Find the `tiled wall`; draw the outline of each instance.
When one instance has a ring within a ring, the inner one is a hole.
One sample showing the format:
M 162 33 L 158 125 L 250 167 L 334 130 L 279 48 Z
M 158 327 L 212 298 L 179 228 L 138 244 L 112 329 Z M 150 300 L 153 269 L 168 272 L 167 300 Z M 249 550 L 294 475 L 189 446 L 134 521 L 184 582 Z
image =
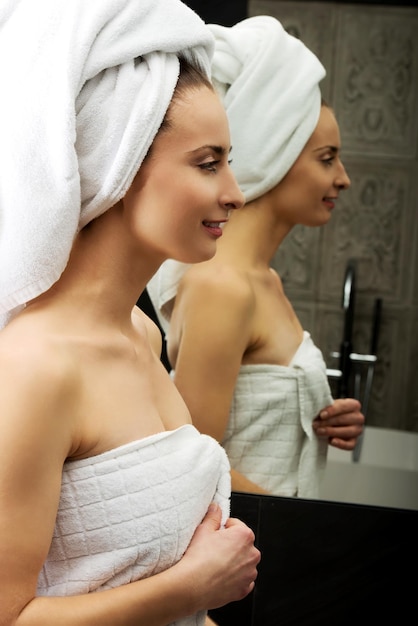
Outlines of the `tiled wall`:
M 296 228 L 277 255 L 274 264 L 284 280 L 286 290 L 300 318 L 324 352 L 329 368 L 339 364 L 328 355 L 339 350 L 343 332 L 342 286 L 348 259 L 356 259 L 356 294 L 353 348 L 358 353 L 369 353 L 375 298 L 382 298 L 382 320 L 372 392 L 366 418 L 369 425 L 418 432 L 418 37 L 418 8 L 385 4 L 349 4 L 345 2 L 271 1 L 249 0 L 248 15 L 270 14 L 278 18 L 291 33 L 300 37 L 319 57 L 327 69 L 327 77 L 323 83 L 323 94 L 335 110 L 340 125 L 343 147 L 342 156 L 352 182 L 351 188 L 343 194 L 330 223 L 322 229 Z

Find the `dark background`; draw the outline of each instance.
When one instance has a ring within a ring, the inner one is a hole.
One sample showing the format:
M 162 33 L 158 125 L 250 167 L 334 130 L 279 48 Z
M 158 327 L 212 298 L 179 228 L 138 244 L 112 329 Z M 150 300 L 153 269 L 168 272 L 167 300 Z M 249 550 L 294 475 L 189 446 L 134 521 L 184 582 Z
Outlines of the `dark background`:
M 351 626 L 369 624 L 408 624 L 416 612 L 416 605 L 418 542 L 417 537 L 418 511 L 381 507 L 237 493 L 232 493 L 231 514 L 247 523 L 255 532 L 257 546 L 262 553 L 255 590 L 243 600 L 232 603 L 209 613 L 220 626 Z

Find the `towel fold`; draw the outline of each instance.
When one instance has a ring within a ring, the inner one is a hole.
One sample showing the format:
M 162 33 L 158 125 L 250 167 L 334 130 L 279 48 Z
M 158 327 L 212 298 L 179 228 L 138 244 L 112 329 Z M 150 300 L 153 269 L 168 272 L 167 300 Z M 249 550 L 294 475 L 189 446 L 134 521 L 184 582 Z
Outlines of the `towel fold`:
M 325 407 L 332 404 L 333 400 L 330 389 L 326 372 L 326 364 L 321 351 L 314 343 L 309 332 L 304 329 L 303 339 L 296 352 L 289 364 L 289 368 L 303 371 L 310 381 L 310 387 L 309 391 L 310 401 L 315 407 L 312 411 L 307 411 L 302 396 L 301 399 L 301 405 L 305 408 L 300 413 L 301 424 L 305 433 L 309 440 L 319 439 L 313 430 L 312 421 L 319 413 Z
M 319 118 L 321 97 L 319 83 L 325 75 L 325 70 L 316 56 L 298 39 L 287 33 L 277 19 L 264 15 L 248 18 L 229 28 L 218 25 L 208 25 L 216 39 L 212 68 L 212 80 L 223 98 L 229 121 L 233 147 L 232 154 L 234 172 L 247 201 L 257 198 L 274 187 L 284 176 L 296 160 L 316 126 Z
M 0 329 L 15 310 L 50 287 L 60 276 L 66 265 L 74 237 L 78 229 L 114 205 L 127 191 L 165 115 L 178 77 L 179 66 L 176 54 L 181 53 L 209 75 L 214 38 L 198 15 L 178 0 L 3 0 L 0 9 L 0 78 L 3 89 L 0 122 L 0 317 Z
M 326 439 L 319 438 L 313 431 L 312 422 L 321 410 L 333 402 L 326 374 L 326 368 L 320 351 L 313 342 L 308 332 L 304 331 L 304 338 L 289 366 L 269 364 L 247 364 L 241 366 L 237 379 L 228 420 L 222 444 L 226 451 L 232 467 L 274 495 L 317 498 L 322 471 L 326 462 L 328 444 Z
M 295 162 L 316 127 L 319 118 L 321 98 L 319 84 L 325 75 L 325 69 L 315 55 L 298 39 L 288 34 L 278 20 L 270 16 L 255 16 L 242 21 L 232 27 L 209 24 L 210 29 L 215 38 L 215 50 L 211 67 L 213 83 L 222 97 L 229 121 L 232 145 L 232 168 L 247 202 L 263 195 L 280 182 Z M 188 265 L 169 260 L 162 265 L 147 287 L 163 328 L 167 329 L 178 285 Z

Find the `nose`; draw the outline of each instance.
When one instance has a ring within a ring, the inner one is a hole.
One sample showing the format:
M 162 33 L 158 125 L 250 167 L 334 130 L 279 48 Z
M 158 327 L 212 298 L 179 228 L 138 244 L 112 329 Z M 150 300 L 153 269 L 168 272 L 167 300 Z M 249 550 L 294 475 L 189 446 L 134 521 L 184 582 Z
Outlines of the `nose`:
M 350 179 L 348 175 L 342 162 L 340 162 L 340 165 L 338 173 L 335 180 L 335 186 L 340 189 L 343 190 L 347 189 L 350 187 L 351 183 Z
M 228 168 L 227 178 L 224 191 L 222 195 L 220 200 L 220 204 L 225 208 L 229 210 L 242 208 L 245 203 L 245 198 L 243 194 L 231 169 L 232 168 Z

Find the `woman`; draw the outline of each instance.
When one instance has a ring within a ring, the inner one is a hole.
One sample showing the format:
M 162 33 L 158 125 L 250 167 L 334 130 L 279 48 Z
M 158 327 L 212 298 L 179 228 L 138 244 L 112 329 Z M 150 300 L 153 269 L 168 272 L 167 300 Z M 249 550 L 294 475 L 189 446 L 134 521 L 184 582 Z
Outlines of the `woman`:
M 134 306 L 137 295 L 168 255 L 191 263 L 208 259 L 214 254 L 216 237 L 210 225 L 244 202 L 228 163 L 229 133 L 224 109 L 207 78 L 212 39 L 202 21 L 180 2 L 117 2 L 85 3 L 81 0 L 46 0 L 42 3 L 22 2 L 4 8 L 1 17 L 10 46 L 28 25 L 28 38 L 19 38 L 28 67 L 26 74 L 10 84 L 8 95 L 17 113 L 24 106 L 32 133 L 8 155 L 14 162 L 14 177 L 2 179 L 3 243 L 14 225 L 17 233 L 15 243 L 27 256 L 17 260 L 27 271 L 17 273 L 15 262 L 2 267 L 1 304 L 8 321 L 0 333 L 1 458 L 0 481 L 1 626 L 130 625 L 205 624 L 206 610 L 243 597 L 253 589 L 259 555 L 251 529 L 227 516 L 230 480 L 227 456 L 216 441 L 198 433 L 179 394 L 159 360 L 161 338 L 154 324 Z M 46 82 L 23 105 L 18 97 L 21 82 L 33 73 Z M 26 214 L 39 220 L 28 241 L 24 218 Z M 65 80 L 57 81 L 54 74 L 64 57 L 69 65 L 60 67 Z M 12 130 L 4 129 L 5 142 L 14 140 Z M 174 36 L 166 22 L 180 24 Z M 215 158 L 220 176 L 211 176 Z M 52 132 L 60 123 L 67 135 Z M 10 202 L 16 193 L 20 205 Z
M 226 449 L 232 468 L 232 488 L 238 491 L 264 492 L 287 496 L 317 497 L 320 472 L 325 463 L 327 443 L 347 450 L 352 449 L 364 421 L 359 402 L 353 399 L 332 400 L 322 356 L 302 327 L 284 293 L 280 278 L 271 267 L 272 259 L 281 243 L 295 225 L 320 226 L 328 222 L 339 193 L 349 187 L 349 180 L 340 159 L 340 135 L 332 109 L 322 104 L 318 84 L 325 74 L 321 64 L 303 44 L 286 33 L 274 17 L 260 16 L 245 20 L 231 28 L 211 26 L 217 42 L 212 67 L 213 79 L 223 97 L 229 120 L 234 147 L 232 166 L 247 200 L 244 208 L 231 215 L 212 259 L 190 268 L 167 261 L 149 285 L 150 295 L 157 309 L 170 319 L 167 348 L 175 382 L 191 412 L 193 421 L 199 430 L 218 439 Z

